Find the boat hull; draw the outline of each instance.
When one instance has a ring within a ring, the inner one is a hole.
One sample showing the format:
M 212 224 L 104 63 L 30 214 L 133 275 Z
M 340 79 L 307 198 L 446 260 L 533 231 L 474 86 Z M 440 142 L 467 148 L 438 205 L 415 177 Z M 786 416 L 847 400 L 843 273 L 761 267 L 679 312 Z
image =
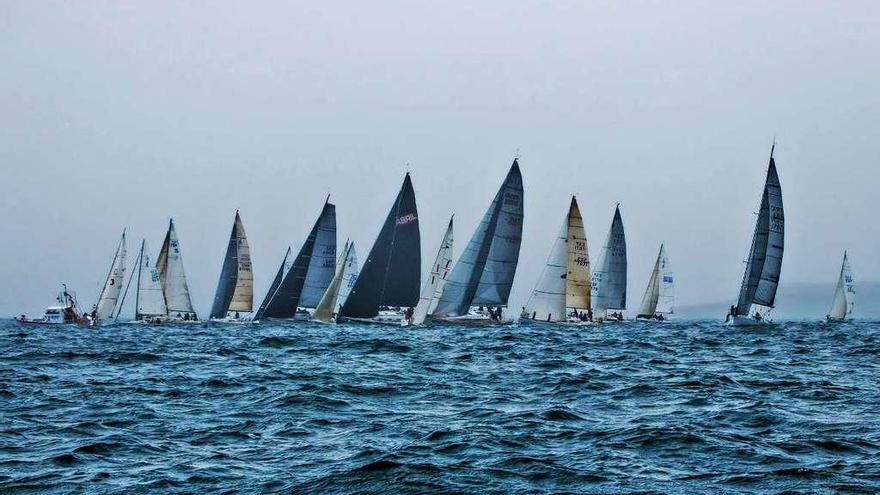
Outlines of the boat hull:
M 773 323 L 763 319 L 759 320 L 751 316 L 732 316 L 727 322 L 728 326 L 741 327 L 755 327 L 768 326 Z

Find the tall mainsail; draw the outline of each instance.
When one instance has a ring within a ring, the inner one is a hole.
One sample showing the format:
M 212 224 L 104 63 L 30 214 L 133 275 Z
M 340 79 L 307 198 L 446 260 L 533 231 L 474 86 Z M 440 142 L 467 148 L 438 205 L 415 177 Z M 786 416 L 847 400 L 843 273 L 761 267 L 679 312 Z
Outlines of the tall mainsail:
M 116 250 L 111 266 L 95 308 L 95 318 L 100 321 L 109 319 L 113 314 L 117 305 L 122 287 L 126 269 L 126 243 L 125 232 L 124 230 Z
M 780 276 L 784 247 L 784 215 L 780 184 L 773 156 L 775 144 L 771 149 L 770 159 L 761 202 L 750 251 L 737 304 L 737 315 L 749 315 L 752 304 L 773 308 Z
M 567 308 L 587 310 L 590 306 L 590 282 L 589 259 L 587 249 L 587 242 L 583 226 L 583 222 L 575 197 L 572 198 L 569 209 L 538 282 L 525 308 L 527 316 L 533 320 L 558 322 L 567 320 Z
M 372 318 L 377 316 L 380 306 L 411 307 L 416 305 L 419 295 L 421 261 L 419 223 L 415 196 L 409 172 L 407 173 L 400 190 L 382 228 L 340 313 L 342 317 L 359 318 Z
M 626 310 L 627 268 L 627 261 L 626 242 L 623 224 L 618 203 L 604 246 L 601 250 L 597 266 L 592 275 L 592 299 L 593 309 L 598 312 L 603 313 L 609 309 Z
M 289 270 L 275 290 L 268 294 L 255 318 L 260 319 L 264 317 L 277 318 L 293 318 L 299 307 L 315 307 L 333 278 L 336 261 L 336 218 L 335 207 L 327 198 L 320 214 Z
M 194 313 L 182 260 L 178 238 L 173 220 L 169 220 L 169 227 L 159 255 L 157 259 L 156 264 L 163 290 L 167 308 L 168 314 L 172 316 L 179 314 L 184 315 Z
M 506 306 L 516 271 L 521 243 L 523 216 L 523 182 L 517 159 L 515 159 L 504 181 L 483 218 L 450 274 L 434 314 L 440 316 L 451 317 L 465 315 L 473 305 Z
M 211 312 L 211 318 L 225 318 L 228 312 L 251 312 L 253 305 L 253 275 L 249 247 L 245 231 L 238 211 L 236 211 L 235 219 L 230 236 L 226 253 Z
M 145 317 L 167 316 L 167 311 L 161 281 L 155 265 L 147 250 L 145 242 L 143 240 L 138 261 L 137 289 L 136 298 L 136 310 L 135 319 L 139 320 Z
M 339 258 L 334 276 L 327 289 L 318 303 L 312 316 L 313 320 L 329 323 L 333 321 L 334 314 L 338 311 L 341 291 L 345 278 L 346 274 L 350 274 L 357 269 L 352 269 L 356 264 L 356 257 L 354 254 L 354 244 L 351 242 L 346 242 L 345 248 Z
M 453 216 L 449 222 L 433 265 L 432 266 L 430 275 L 425 282 L 420 297 L 419 302 L 414 311 L 411 324 L 420 325 L 424 323 L 428 315 L 432 314 L 436 307 L 451 269 L 453 242 Z
M 263 314 L 267 305 L 270 300 L 272 295 L 276 292 L 284 277 L 291 267 L 292 263 L 290 259 L 291 252 L 291 248 L 288 247 L 281 264 L 274 278 L 260 307 L 259 307 L 254 319 L 259 320 Z
M 852 318 L 855 300 L 855 292 L 852 272 L 847 253 L 845 251 L 832 305 L 828 318 L 835 321 L 843 321 Z
M 335 312 L 339 313 L 354 287 L 360 272 L 360 268 L 354 242 L 352 241 L 349 246 L 349 252 L 346 258 L 342 274 L 342 281 L 337 298 L 335 306 Z
M 664 244 L 661 244 L 660 249 L 639 310 L 638 315 L 645 317 L 651 317 L 657 314 L 668 314 L 673 312 L 674 296 L 673 275 Z

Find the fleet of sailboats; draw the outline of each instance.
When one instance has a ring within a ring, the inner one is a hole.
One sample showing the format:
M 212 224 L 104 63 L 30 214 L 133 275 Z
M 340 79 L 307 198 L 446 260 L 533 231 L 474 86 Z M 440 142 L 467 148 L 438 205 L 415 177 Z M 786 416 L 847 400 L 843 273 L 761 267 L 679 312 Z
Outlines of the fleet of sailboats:
M 748 257 L 737 303 L 730 310 L 727 316 L 727 321 L 734 326 L 755 326 L 769 323 L 769 311 L 773 308 L 780 278 L 784 247 L 784 215 L 781 188 L 773 154 L 775 149 L 775 142 L 772 148 L 759 211 L 754 230 L 751 248 Z
M 253 314 L 253 274 L 248 239 L 238 210 L 235 215 L 210 315 L 211 321 L 242 322 L 270 319 L 294 319 L 328 323 L 339 321 L 421 326 L 433 321 L 444 323 L 488 324 L 511 321 L 504 316 L 519 261 L 524 215 L 524 189 L 518 159 L 514 159 L 509 171 L 458 260 L 453 264 L 453 217 L 449 221 L 427 275 L 421 280 L 421 246 L 419 218 L 412 178 L 407 173 L 366 259 L 359 265 L 354 242 L 346 241 L 343 251 L 337 252 L 336 206 L 327 199 L 295 258 L 289 246 L 258 310 Z M 582 324 L 624 320 L 627 306 L 627 242 L 619 203 L 596 262 L 591 265 L 584 223 L 576 197 L 572 197 L 543 269 L 518 320 L 524 323 Z M 170 220 L 158 257 L 154 261 L 143 239 L 125 291 L 127 251 L 125 230 L 121 235 L 92 313 L 78 315 L 75 303 L 49 308 L 42 319 L 15 318 L 24 324 L 109 324 L 119 319 L 129 290 L 134 283 L 134 321 L 143 323 L 198 322 L 183 264 L 180 242 L 174 221 Z M 781 188 L 772 144 L 761 201 L 737 303 L 731 306 L 726 321 L 735 326 L 768 325 L 779 285 L 784 248 L 784 213 Z M 674 278 L 665 243 L 661 243 L 636 318 L 645 321 L 666 321 L 675 309 Z M 848 254 L 844 253 L 832 304 L 826 318 L 828 322 L 849 321 L 853 316 L 855 289 Z M 76 300 L 65 288 L 63 302 Z
M 500 322 L 504 320 L 503 311 L 507 306 L 518 262 L 521 244 L 524 213 L 523 183 L 518 161 L 515 159 L 504 181 L 449 276 L 434 312 L 433 319 L 451 323 L 459 322 L 466 323 Z
M 848 321 L 852 319 L 855 302 L 855 290 L 852 272 L 847 253 L 844 252 L 843 258 L 831 309 L 826 317 L 827 321 L 832 322 L 837 322 Z

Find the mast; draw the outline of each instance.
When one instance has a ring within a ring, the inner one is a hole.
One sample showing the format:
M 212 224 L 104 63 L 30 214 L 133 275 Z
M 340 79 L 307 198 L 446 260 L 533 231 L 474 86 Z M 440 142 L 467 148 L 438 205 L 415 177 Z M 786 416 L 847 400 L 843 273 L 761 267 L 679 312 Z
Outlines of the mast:
M 138 258 L 138 265 L 137 280 L 135 306 L 135 321 L 138 321 L 140 316 L 139 309 L 140 290 L 141 280 L 141 274 L 143 263 L 143 255 L 145 243 L 145 240 L 142 240 L 142 244 L 140 250 Z

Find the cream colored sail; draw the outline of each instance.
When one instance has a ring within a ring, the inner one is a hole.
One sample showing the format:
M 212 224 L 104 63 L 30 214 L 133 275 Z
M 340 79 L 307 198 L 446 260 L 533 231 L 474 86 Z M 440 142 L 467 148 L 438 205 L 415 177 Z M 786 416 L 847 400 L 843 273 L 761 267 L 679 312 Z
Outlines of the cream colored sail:
M 334 311 L 336 307 L 338 298 L 343 280 L 345 265 L 350 253 L 351 247 L 351 243 L 347 242 L 344 249 L 337 262 L 334 276 L 325 292 L 319 301 L 312 316 L 313 320 L 329 323 L 333 321 Z
M 95 318 L 99 321 L 107 320 L 112 317 L 117 305 L 122 287 L 126 269 L 126 242 L 125 231 L 123 233 L 118 246 L 109 272 L 95 308 Z
M 588 244 L 582 218 L 576 198 L 572 196 L 568 218 L 567 247 L 566 298 L 565 308 L 587 310 L 591 307 L 591 282 L 590 261 L 588 251 Z
M 434 263 L 431 268 L 431 272 L 422 289 L 419 302 L 414 310 L 412 324 L 419 325 L 423 324 L 429 315 L 432 314 L 438 303 L 450 271 L 452 262 L 453 238 L 453 219 L 451 218 L 443 238 Z
M 238 248 L 237 252 L 238 258 L 237 276 L 236 283 L 228 309 L 229 312 L 251 312 L 253 309 L 253 279 L 251 259 L 247 237 L 240 216 L 236 215 L 235 223 L 238 234 Z

